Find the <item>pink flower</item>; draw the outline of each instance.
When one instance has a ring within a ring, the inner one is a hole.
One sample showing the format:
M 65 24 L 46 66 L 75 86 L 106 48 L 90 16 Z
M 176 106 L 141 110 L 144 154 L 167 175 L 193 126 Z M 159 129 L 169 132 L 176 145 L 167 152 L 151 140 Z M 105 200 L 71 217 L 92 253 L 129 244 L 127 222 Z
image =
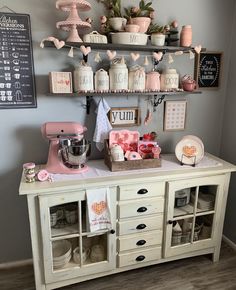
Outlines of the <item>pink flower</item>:
M 103 24 L 105 24 L 107 21 L 107 17 L 105 16 L 101 16 L 100 18 L 100 22 Z
M 174 21 L 172 21 L 171 25 L 173 28 L 177 28 L 178 27 L 178 23 L 175 19 Z
M 152 19 L 156 18 L 155 17 L 155 12 L 153 11 L 151 11 L 149 17 Z

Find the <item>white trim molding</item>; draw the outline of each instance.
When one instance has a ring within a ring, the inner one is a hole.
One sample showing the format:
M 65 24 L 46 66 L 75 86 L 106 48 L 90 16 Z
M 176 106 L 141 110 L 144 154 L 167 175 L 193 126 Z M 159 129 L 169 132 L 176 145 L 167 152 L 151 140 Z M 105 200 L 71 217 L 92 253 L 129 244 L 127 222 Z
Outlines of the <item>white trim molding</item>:
M 232 249 L 236 251 L 236 244 L 224 235 L 223 234 L 223 238 L 222 236 L 224 242 L 229 245 Z

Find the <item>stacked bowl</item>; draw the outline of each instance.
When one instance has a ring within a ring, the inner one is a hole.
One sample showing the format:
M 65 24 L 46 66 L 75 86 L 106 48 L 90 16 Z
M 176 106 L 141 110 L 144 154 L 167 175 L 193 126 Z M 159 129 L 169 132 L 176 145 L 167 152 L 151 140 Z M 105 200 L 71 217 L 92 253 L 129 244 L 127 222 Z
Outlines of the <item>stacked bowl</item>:
M 54 241 L 52 245 L 53 261 L 53 267 L 56 269 L 64 267 L 70 261 L 72 254 L 72 246 L 70 242 L 66 240 L 61 240 L 57 241 Z

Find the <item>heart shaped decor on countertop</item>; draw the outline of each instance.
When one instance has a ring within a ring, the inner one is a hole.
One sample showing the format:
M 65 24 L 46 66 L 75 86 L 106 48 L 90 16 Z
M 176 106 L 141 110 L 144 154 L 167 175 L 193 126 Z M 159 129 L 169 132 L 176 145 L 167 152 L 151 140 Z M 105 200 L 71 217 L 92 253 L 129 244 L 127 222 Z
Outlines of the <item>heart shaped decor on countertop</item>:
M 139 59 L 140 58 L 140 54 L 138 53 L 132 53 L 134 52 L 130 53 L 130 55 L 133 61 L 135 61 Z
M 202 46 L 200 45 L 194 47 L 195 52 L 199 54 L 201 52 Z
M 153 53 L 153 58 L 158 61 L 160 61 L 161 60 L 163 56 L 163 52 L 156 52 L 158 53 L 154 52 Z
M 116 55 L 116 51 L 107 50 L 107 54 L 109 59 L 110 60 L 114 59 Z
M 91 51 L 91 47 L 90 46 L 86 47 L 83 45 L 81 47 L 80 45 L 80 50 L 83 54 L 83 55 L 87 56 Z

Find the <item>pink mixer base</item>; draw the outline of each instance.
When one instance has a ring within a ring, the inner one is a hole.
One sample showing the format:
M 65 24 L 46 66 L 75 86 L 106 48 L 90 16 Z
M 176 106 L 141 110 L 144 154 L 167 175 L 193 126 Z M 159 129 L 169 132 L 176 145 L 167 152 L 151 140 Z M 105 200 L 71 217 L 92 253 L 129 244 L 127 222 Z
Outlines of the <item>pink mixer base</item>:
M 69 168 L 62 164 L 58 165 L 58 163 L 55 167 L 55 165 L 49 165 L 47 164 L 45 168 L 49 173 L 66 174 L 78 174 L 86 172 L 89 170 L 89 167 L 86 165 L 85 164 L 83 168 L 77 169 Z

